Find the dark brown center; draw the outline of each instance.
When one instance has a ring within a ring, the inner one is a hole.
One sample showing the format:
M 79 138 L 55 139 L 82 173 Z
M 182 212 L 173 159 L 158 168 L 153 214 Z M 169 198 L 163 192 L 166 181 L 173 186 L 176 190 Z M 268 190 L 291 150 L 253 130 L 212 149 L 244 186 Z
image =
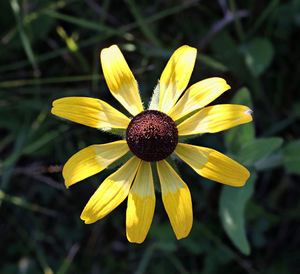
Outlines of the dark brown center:
M 178 131 L 176 125 L 172 119 L 167 115 L 159 111 L 153 110 L 147 110 L 140 113 L 133 118 L 129 124 L 126 133 L 126 140 L 129 147 L 132 152 L 138 157 L 143 160 L 148 161 L 158 161 L 164 159 L 170 155 L 174 150 L 178 142 Z

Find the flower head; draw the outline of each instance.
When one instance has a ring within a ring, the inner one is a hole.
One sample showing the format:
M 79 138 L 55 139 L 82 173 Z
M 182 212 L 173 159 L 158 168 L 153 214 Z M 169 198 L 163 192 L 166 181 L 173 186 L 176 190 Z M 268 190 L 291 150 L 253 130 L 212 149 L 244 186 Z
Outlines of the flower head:
M 188 187 L 170 164 L 170 156 L 176 155 L 184 161 L 200 175 L 209 179 L 232 186 L 243 186 L 250 175 L 247 169 L 223 154 L 209 148 L 191 145 L 177 141 L 178 137 L 198 134 L 219 132 L 238 125 L 252 121 L 251 110 L 246 106 L 226 104 L 204 107 L 230 88 L 224 79 L 216 77 L 203 80 L 193 85 L 186 90 L 196 59 L 196 49 L 188 46 L 183 46 L 176 50 L 168 62 L 162 74 L 156 91 L 159 97 L 154 96 L 148 110 L 144 109 L 139 93 L 137 83 L 120 50 L 114 45 L 101 51 L 100 58 L 105 79 L 112 94 L 133 117 L 128 117 L 102 100 L 84 97 L 68 97 L 55 100 L 51 112 L 55 115 L 88 126 L 104 130 L 121 130 L 124 134 L 124 139 L 106 144 L 92 145 L 83 149 L 69 159 L 63 169 L 63 176 L 68 187 L 101 171 L 126 154 L 131 152 L 131 158 L 115 172 L 105 179 L 90 199 L 82 212 L 81 217 L 87 224 L 93 223 L 107 215 L 128 197 L 126 217 L 126 233 L 129 241 L 139 243 L 143 242 L 149 230 L 153 217 L 155 205 L 155 194 L 153 182 L 153 167 L 157 170 L 161 188 L 162 200 L 177 239 L 185 238 L 191 230 L 193 218 L 191 195 Z M 150 164 L 155 161 L 155 165 Z

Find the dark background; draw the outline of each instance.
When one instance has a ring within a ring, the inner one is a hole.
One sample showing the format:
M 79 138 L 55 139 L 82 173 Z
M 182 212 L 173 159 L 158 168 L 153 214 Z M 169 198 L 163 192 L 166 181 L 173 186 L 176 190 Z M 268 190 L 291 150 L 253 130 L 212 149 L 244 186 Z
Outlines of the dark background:
M 18 0 L 0 0 L 0 177 L 0 273 L 244 273 L 296 273 L 300 271 L 299 181 L 300 161 L 299 117 L 300 113 L 300 49 L 300 1 L 259 0 L 231 1 L 129 0 L 125 1 L 67 0 L 58 1 Z M 158 192 L 154 219 L 148 236 L 142 245 L 127 243 L 125 232 L 126 201 L 108 216 L 92 225 L 84 225 L 79 216 L 89 198 L 101 182 L 113 170 L 106 170 L 66 190 L 61 173 L 62 165 L 78 150 L 92 144 L 99 144 L 119 139 L 115 136 L 59 119 L 50 114 L 52 100 L 67 96 L 88 96 L 102 99 L 123 111 L 110 94 L 103 77 L 99 59 L 100 49 L 118 43 L 139 84 L 141 95 L 146 105 L 165 65 L 174 50 L 185 43 L 198 49 L 198 57 L 190 84 L 208 77 L 217 76 L 225 78 L 232 88 L 214 103 L 243 103 L 254 109 L 254 121 L 252 125 L 238 127 L 223 133 L 205 135 L 190 141 L 190 143 L 211 147 L 229 155 L 248 167 L 253 175 L 244 188 L 234 189 L 203 179 L 182 163 L 178 163 L 182 178 L 188 184 L 192 194 L 194 211 L 194 225 L 188 238 L 176 241 Z M 226 221 L 225 212 L 229 213 L 236 227 Z

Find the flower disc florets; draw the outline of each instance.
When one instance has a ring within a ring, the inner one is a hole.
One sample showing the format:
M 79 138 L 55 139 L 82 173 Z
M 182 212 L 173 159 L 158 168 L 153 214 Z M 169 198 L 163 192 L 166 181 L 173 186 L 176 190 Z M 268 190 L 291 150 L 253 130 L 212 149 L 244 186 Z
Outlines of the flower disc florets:
M 175 149 L 178 142 L 178 131 L 175 122 L 167 115 L 159 111 L 153 110 L 147 110 L 140 113 L 133 118 L 129 124 L 126 133 L 126 140 L 129 147 L 132 152 L 141 159 L 147 161 L 159 161 L 169 156 Z

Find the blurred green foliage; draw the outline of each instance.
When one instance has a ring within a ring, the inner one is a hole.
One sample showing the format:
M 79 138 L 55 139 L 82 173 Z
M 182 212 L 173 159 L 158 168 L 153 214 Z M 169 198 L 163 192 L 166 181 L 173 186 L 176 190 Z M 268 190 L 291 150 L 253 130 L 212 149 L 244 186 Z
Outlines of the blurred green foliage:
M 299 204 L 300 144 L 300 96 L 298 91 L 300 84 L 300 52 L 299 48 L 300 0 L 241 1 L 233 0 L 206 1 L 192 0 L 141 1 L 49 0 L 0 0 L 0 137 L 0 218 L 1 273 L 242 273 L 298 273 L 300 268 Z M 250 169 L 252 176 L 244 188 L 225 187 L 200 177 L 185 165 L 178 162 L 180 173 L 191 189 L 194 209 L 194 224 L 190 236 L 180 241 L 176 240 L 158 194 L 154 220 L 144 245 L 128 244 L 125 234 L 125 203 L 102 220 L 92 225 L 84 225 L 79 218 L 82 209 L 99 184 L 113 170 L 107 170 L 66 190 L 63 184 L 61 169 L 66 160 L 80 149 L 92 144 L 99 144 L 118 139 L 118 137 L 76 124 L 60 120 L 50 114 L 51 101 L 66 96 L 88 96 L 102 99 L 121 109 L 110 94 L 103 78 L 99 62 L 99 51 L 115 42 L 120 46 L 138 81 L 144 105 L 148 105 L 153 90 L 167 61 L 174 49 L 184 44 L 198 48 L 198 56 L 191 83 L 213 76 L 224 77 L 233 88 L 214 102 L 245 104 L 253 110 L 254 122 L 213 135 L 207 134 L 191 140 L 191 143 L 214 148 L 239 161 Z

